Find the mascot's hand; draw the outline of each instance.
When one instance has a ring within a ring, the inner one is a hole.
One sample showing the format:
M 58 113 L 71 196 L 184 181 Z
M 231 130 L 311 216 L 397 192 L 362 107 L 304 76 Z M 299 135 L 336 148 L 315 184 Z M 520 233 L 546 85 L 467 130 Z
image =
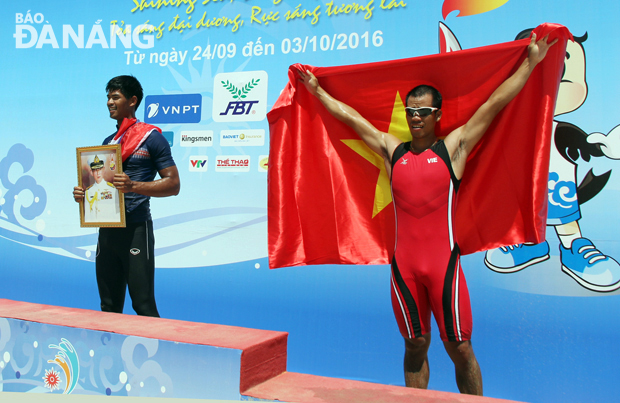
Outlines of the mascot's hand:
M 606 135 L 602 133 L 591 133 L 587 138 L 587 142 L 591 144 L 598 144 L 602 153 L 607 157 L 614 160 L 620 159 L 620 125 L 614 128 Z

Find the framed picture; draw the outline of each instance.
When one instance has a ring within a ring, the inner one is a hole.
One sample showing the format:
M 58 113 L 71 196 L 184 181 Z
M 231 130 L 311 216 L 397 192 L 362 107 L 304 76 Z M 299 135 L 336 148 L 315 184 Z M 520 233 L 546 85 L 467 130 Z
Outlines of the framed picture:
M 85 189 L 85 196 L 83 201 L 80 205 L 80 221 L 81 227 L 126 227 L 125 217 L 124 194 L 116 189 L 112 184 L 115 173 L 122 173 L 122 167 L 121 148 L 120 144 L 77 148 L 78 184 Z

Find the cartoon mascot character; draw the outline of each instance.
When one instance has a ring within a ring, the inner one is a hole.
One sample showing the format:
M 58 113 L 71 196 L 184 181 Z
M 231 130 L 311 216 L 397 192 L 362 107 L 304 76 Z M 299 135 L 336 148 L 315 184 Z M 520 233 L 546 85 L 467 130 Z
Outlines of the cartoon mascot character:
M 599 292 L 610 292 L 620 288 L 620 266 L 617 261 L 598 250 L 591 240 L 583 236 L 578 222 L 581 218 L 580 205 L 595 197 L 603 188 L 611 175 L 611 171 L 596 176 L 591 169 L 577 186 L 577 171 L 579 160 L 589 162 L 592 157 L 606 157 L 612 159 L 620 159 L 620 126 L 617 126 L 607 134 L 595 133 L 588 134 L 578 127 L 570 123 L 554 120 L 551 152 L 548 185 L 548 213 L 547 226 L 553 226 L 560 242 L 561 270 L 587 289 Z M 587 34 L 567 43 L 565 66 L 559 89 L 554 115 L 557 116 L 575 111 L 585 102 L 588 91 L 586 80 L 586 58 L 583 44 L 587 38 Z M 485 263 L 491 270 L 501 273 L 513 273 L 549 259 L 549 245 L 546 241 L 539 244 L 522 244 L 503 247 L 485 252 Z M 462 49 L 457 39 L 445 24 L 440 22 L 440 52 L 448 52 Z M 521 32 L 515 39 L 528 38 L 532 29 Z

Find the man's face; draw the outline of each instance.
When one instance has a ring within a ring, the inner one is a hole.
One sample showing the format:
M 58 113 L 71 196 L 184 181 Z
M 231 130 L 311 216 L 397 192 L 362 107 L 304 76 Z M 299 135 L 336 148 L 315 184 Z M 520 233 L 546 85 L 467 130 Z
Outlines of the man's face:
M 419 138 L 423 138 L 429 135 L 434 135 L 435 125 L 441 116 L 441 110 L 437 110 L 425 117 L 421 117 L 417 113 L 412 117 L 407 113 L 406 115 L 407 123 L 413 139 Z M 431 94 L 428 93 L 420 97 L 409 97 L 407 101 L 407 107 L 417 108 L 426 107 L 432 107 L 432 103 L 433 99 Z
M 96 182 L 99 183 L 103 180 L 103 168 L 99 168 L 101 169 L 94 169 L 92 170 L 93 178 L 94 176 Z
M 121 121 L 125 118 L 130 118 L 134 116 L 135 110 L 135 106 L 137 102 L 137 98 L 134 96 L 128 99 L 118 90 L 114 90 L 107 94 L 108 102 L 107 100 L 107 105 L 110 114 L 110 118 Z

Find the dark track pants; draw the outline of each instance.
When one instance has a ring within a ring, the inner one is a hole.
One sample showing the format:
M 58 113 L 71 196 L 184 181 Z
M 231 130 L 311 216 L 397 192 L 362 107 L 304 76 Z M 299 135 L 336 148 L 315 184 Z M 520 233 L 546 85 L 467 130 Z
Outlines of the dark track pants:
M 154 296 L 154 241 L 152 220 L 143 222 L 127 224 L 127 228 L 100 228 L 96 261 L 96 273 L 102 311 L 122 313 L 127 288 L 128 286 L 133 308 L 138 315 L 159 317 Z

